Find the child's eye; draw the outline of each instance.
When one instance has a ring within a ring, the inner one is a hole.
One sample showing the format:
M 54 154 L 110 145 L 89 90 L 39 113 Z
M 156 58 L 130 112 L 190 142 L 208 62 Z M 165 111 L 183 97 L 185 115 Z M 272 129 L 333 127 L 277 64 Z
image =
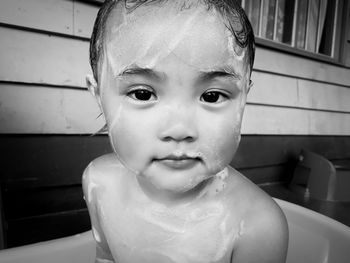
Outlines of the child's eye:
M 142 101 L 152 101 L 157 99 L 155 94 L 154 93 L 154 92 L 144 88 L 138 88 L 132 90 L 127 93 L 128 96 L 135 100 Z
M 202 94 L 200 99 L 205 102 L 210 103 L 218 103 L 223 101 L 227 99 L 228 99 L 228 95 L 218 91 L 208 91 Z

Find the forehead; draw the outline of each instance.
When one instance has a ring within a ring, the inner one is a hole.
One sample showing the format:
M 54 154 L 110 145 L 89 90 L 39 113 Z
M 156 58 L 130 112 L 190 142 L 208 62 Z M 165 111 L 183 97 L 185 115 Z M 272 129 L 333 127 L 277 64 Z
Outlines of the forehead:
M 111 13 L 107 21 L 104 48 L 106 55 L 116 74 L 120 71 L 133 64 L 143 67 L 153 68 L 158 63 L 170 55 L 174 55 L 190 66 L 199 68 L 203 70 L 209 70 L 214 67 L 219 67 L 229 65 L 233 67 L 241 67 L 245 64 L 246 50 L 240 48 L 236 43 L 235 39 L 227 28 L 225 22 L 220 13 L 213 8 L 209 9 L 198 1 L 173 0 L 149 5 L 145 4 L 130 13 L 126 11 L 122 3 L 118 3 L 116 7 Z

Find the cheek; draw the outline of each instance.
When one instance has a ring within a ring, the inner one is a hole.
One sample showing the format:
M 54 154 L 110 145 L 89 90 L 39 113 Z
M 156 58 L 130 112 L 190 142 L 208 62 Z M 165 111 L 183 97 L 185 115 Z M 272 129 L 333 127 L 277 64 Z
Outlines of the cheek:
M 132 152 L 136 151 L 135 150 L 135 143 L 137 139 L 133 133 L 133 130 L 130 130 L 129 126 L 133 126 L 122 118 L 118 118 L 120 119 L 114 125 L 110 127 L 109 134 L 111 141 L 114 150 L 120 158 L 124 161 L 128 161 L 132 156 Z M 134 126 L 134 130 L 136 129 Z
M 211 167 L 211 169 L 217 169 L 221 170 L 231 161 L 236 151 L 239 144 L 240 138 L 240 132 L 233 129 L 232 125 L 225 124 L 211 133 L 213 134 L 209 136 L 208 135 L 207 152 L 210 160 L 208 160 Z
M 204 141 L 202 141 L 203 149 L 206 153 L 209 169 L 212 171 L 218 171 L 222 169 L 230 163 L 239 145 L 240 139 L 241 114 L 229 114 L 219 119 L 213 118 L 211 122 L 207 122 L 206 127 L 203 127 L 203 137 Z
M 149 119 L 144 118 L 139 114 L 133 113 L 130 109 L 120 110 L 119 117 L 117 120 L 112 121 L 113 125 L 109 128 L 109 134 L 113 148 L 122 163 L 127 167 L 136 172 L 141 171 L 147 163 L 151 157 L 149 153 L 153 146 L 154 142 L 152 139 L 152 128 L 154 126 Z

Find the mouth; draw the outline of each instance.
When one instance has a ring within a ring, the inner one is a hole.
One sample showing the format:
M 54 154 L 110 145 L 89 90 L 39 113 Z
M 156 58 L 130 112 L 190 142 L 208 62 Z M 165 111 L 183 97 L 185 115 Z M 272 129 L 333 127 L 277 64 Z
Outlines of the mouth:
M 156 162 L 168 168 L 174 169 L 181 170 L 189 169 L 200 163 L 202 161 L 200 157 L 195 157 L 184 154 L 182 155 L 178 155 L 172 154 L 163 158 L 155 159 L 153 160 Z

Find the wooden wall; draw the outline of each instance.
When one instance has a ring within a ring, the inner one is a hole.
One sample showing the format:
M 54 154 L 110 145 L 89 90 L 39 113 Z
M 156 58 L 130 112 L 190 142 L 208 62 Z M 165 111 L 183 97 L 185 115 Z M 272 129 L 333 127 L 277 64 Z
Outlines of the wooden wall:
M 0 5 L 0 137 L 2 169 L 0 180 L 2 195 L 4 245 L 10 247 L 77 233 L 89 229 L 89 221 L 81 190 L 81 174 L 84 168 L 92 159 L 111 150 L 106 135 L 89 136 L 103 126 L 103 119 L 99 117 L 99 109 L 85 87 L 85 75 L 91 73 L 88 61 L 88 43 L 98 6 L 91 1 L 63 0 L 2 0 Z M 301 148 L 309 148 L 331 159 L 350 158 L 350 69 L 305 58 L 258 46 L 254 71 L 252 77 L 254 84 L 249 95 L 242 130 L 242 143 L 232 164 L 257 184 L 276 181 L 287 181 L 290 177 L 297 155 Z

